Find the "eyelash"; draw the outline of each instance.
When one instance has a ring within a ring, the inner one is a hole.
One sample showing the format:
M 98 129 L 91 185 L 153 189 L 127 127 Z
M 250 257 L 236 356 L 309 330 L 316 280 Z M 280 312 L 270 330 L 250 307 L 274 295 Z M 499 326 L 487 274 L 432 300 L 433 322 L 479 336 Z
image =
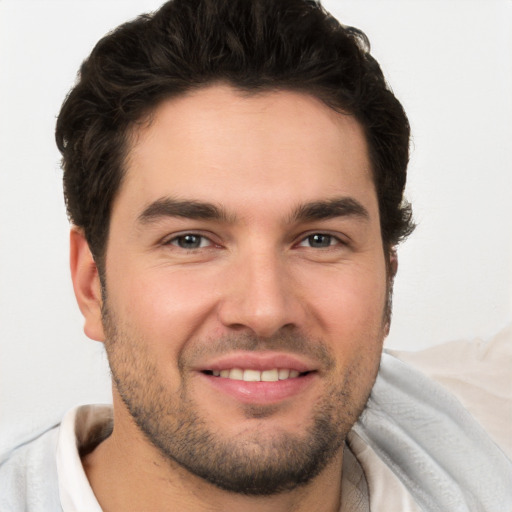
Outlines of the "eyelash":
M 193 251 L 197 249 L 202 249 L 217 245 L 208 237 L 200 233 L 188 232 L 173 237 L 163 242 L 163 245 L 171 245 L 184 250 L 189 250 Z M 312 244 L 315 237 L 322 237 L 322 239 L 328 238 L 328 245 L 321 245 L 317 247 L 308 246 L 309 248 L 318 249 L 328 249 L 337 245 L 348 246 L 347 242 L 332 234 L 323 232 L 314 232 L 302 237 L 296 246 L 301 247 L 306 243 Z M 184 247 L 179 243 L 188 237 L 196 239 L 199 245 L 192 247 Z M 203 245 L 206 240 L 207 244 Z
M 337 245 L 342 245 L 346 247 L 347 243 L 338 237 L 332 234 L 323 232 L 314 232 L 302 238 L 298 245 L 303 247 L 303 243 L 308 241 L 311 245 L 313 238 L 318 237 L 327 238 L 329 242 L 328 245 L 322 245 L 318 247 L 313 247 L 309 245 L 310 248 L 327 249 L 333 247 Z M 330 243 L 334 241 L 336 243 Z
M 171 245 L 175 246 L 184 250 L 190 250 L 201 249 L 216 245 L 210 238 L 204 235 L 197 233 L 192 232 L 188 232 L 173 237 L 163 242 L 163 245 Z M 187 237 L 194 238 L 199 240 L 199 246 L 195 247 L 184 247 L 179 244 L 179 242 L 187 238 Z M 208 242 L 208 245 L 203 245 L 204 240 Z

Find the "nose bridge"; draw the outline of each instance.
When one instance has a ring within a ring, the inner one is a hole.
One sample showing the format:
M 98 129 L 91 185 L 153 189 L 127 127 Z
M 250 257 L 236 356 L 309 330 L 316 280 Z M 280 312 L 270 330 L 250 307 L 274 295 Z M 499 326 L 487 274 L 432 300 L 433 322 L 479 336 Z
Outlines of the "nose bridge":
M 294 286 L 282 254 L 274 248 L 260 244 L 257 248 L 253 247 L 238 254 L 230 285 L 226 289 L 221 318 L 224 324 L 231 327 L 247 327 L 259 336 L 264 337 L 270 336 L 283 327 L 297 322 L 296 309 L 293 305 L 294 299 Z

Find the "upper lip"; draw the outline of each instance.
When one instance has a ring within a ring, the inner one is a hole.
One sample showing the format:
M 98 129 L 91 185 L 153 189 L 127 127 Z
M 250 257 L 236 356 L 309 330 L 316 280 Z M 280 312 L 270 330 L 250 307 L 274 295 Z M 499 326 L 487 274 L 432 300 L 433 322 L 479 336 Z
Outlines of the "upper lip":
M 269 352 L 238 352 L 220 356 L 212 359 L 198 367 L 198 371 L 211 371 L 215 370 L 220 371 L 234 368 L 249 369 L 261 371 L 270 370 L 275 368 L 295 370 L 301 373 L 315 371 L 316 367 L 312 362 L 301 356 L 287 353 Z

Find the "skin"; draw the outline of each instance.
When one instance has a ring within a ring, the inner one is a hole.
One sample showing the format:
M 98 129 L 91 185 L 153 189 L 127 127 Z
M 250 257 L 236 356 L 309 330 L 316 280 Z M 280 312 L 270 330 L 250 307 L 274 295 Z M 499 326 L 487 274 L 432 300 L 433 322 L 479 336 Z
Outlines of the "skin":
M 96 496 L 105 511 L 132 510 L 334 511 L 340 509 L 343 438 L 363 408 L 376 376 L 383 340 L 388 330 L 386 310 L 388 283 L 377 202 L 363 129 L 352 116 L 336 113 L 312 96 L 286 91 L 247 95 L 225 85 L 215 85 L 160 104 L 149 122 L 133 132 L 133 144 L 127 159 L 126 175 L 113 205 L 106 256 L 106 305 L 103 301 L 98 272 L 81 230 L 71 230 L 71 269 L 76 296 L 85 320 L 85 332 L 90 338 L 104 342 L 117 383 L 114 387 L 114 427 L 113 434 L 82 460 Z M 169 402 L 180 419 L 181 409 L 191 412 L 217 438 L 257 459 L 268 454 L 275 441 L 305 439 L 319 408 L 336 410 L 330 418 L 341 440 L 318 475 L 301 487 L 267 496 L 251 496 L 225 491 L 175 463 L 146 439 L 121 395 L 162 408 L 159 420 L 171 429 L 177 421 L 164 407 Z M 233 355 L 243 358 L 256 352 L 256 357 L 293 357 L 309 370 L 308 380 L 283 395 L 276 384 L 269 393 L 253 392 L 250 383 L 243 389 L 249 396 L 220 387 L 204 370 Z M 206 202 L 222 209 L 222 215 L 211 219 L 170 214 L 177 203 Z M 327 218 L 304 214 L 305 205 L 334 203 L 342 206 L 331 210 Z M 185 234 L 201 235 L 199 248 L 182 248 Z

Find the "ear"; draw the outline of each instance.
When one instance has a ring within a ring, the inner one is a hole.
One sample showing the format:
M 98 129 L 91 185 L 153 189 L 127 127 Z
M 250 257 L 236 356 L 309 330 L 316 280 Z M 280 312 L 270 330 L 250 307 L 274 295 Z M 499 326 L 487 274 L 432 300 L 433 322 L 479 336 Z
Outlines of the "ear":
M 87 336 L 94 340 L 103 342 L 105 338 L 104 335 L 101 312 L 102 308 L 102 302 L 101 287 L 98 270 L 87 242 L 83 233 L 80 229 L 73 227 L 70 233 L 70 264 L 71 274 L 75 296 L 82 314 L 85 320 L 84 327 L 84 331 Z

